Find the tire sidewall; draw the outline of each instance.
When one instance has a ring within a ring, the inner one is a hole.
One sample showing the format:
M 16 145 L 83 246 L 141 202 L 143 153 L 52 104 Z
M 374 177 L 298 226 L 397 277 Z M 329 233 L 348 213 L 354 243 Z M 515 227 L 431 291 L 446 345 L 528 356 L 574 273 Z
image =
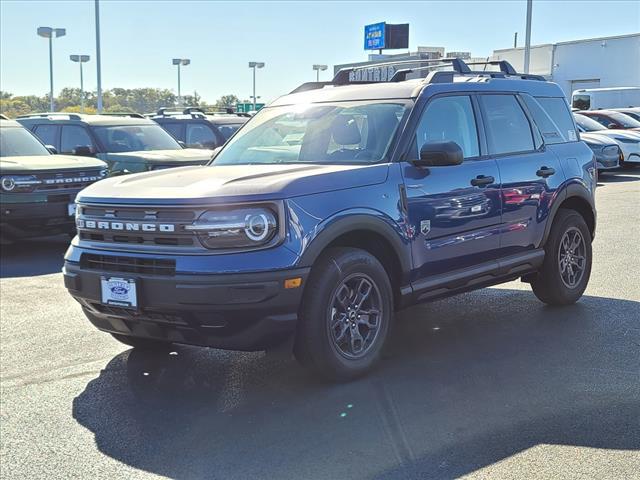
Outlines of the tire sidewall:
M 566 303 L 573 303 L 582 296 L 588 284 L 590 276 L 592 264 L 592 255 L 591 234 L 582 216 L 575 212 L 562 212 L 558 223 L 553 228 L 549 243 L 545 249 L 545 266 L 546 280 L 551 283 L 550 287 L 558 293 Z M 586 268 L 580 281 L 575 288 L 571 288 L 567 287 L 562 280 L 558 263 L 558 255 L 561 241 L 566 231 L 573 227 L 577 228 L 582 235 L 585 244 Z
M 306 344 L 307 352 L 320 372 L 337 380 L 353 378 L 368 371 L 379 358 L 390 328 L 393 315 L 393 303 L 391 287 L 385 270 L 375 257 L 364 251 L 356 249 L 338 249 L 330 252 L 319 260 L 324 268 L 312 273 L 313 277 L 307 288 L 303 302 L 302 315 L 304 334 L 310 340 Z M 380 293 L 382 308 L 380 329 L 368 353 L 361 358 L 350 359 L 340 354 L 330 338 L 328 325 L 329 319 L 328 309 L 335 291 L 343 280 L 354 273 L 362 273 L 371 278 Z

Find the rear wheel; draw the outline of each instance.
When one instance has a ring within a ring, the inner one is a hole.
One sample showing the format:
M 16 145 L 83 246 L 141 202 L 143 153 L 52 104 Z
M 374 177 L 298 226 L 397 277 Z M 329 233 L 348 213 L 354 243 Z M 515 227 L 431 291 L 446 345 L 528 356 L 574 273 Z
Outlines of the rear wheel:
M 531 283 L 534 294 L 542 301 L 550 305 L 567 305 L 575 303 L 582 295 L 586 288 L 590 276 L 592 260 L 591 234 L 582 216 L 574 210 L 561 209 L 554 220 L 545 249 L 545 258 L 541 269 Z
M 110 334 L 118 341 L 124 344 L 138 349 L 145 350 L 159 350 L 167 348 L 171 343 L 158 340 L 149 339 L 113 333 Z
M 363 374 L 369 370 L 379 358 L 388 333 L 393 314 L 392 290 L 386 271 L 377 259 L 365 251 L 353 248 L 335 248 L 328 251 L 317 261 L 305 290 L 294 348 L 294 354 L 301 363 L 331 380 L 347 380 Z

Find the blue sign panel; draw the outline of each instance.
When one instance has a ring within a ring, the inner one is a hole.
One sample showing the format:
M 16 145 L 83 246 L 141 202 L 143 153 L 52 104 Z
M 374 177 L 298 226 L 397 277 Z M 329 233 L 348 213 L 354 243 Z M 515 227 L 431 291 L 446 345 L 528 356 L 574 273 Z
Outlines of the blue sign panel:
M 364 50 L 376 50 L 385 48 L 385 32 L 386 26 L 385 22 L 381 22 L 376 24 L 366 25 L 364 29 Z

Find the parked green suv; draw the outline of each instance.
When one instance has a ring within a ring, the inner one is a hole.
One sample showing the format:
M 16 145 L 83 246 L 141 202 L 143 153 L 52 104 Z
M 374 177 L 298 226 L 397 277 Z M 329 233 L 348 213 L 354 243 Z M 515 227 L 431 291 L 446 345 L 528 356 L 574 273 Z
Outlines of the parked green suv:
M 32 134 L 15 121 L 0 119 L 0 243 L 5 244 L 24 237 L 61 233 L 75 234 L 75 196 L 81 189 L 106 176 L 107 168 L 105 162 L 93 158 L 77 156 L 55 155 Z
M 56 113 L 43 113 L 18 117 L 17 121 L 36 134 L 44 144 L 51 145 L 63 154 L 94 156 L 107 162 L 110 175 L 116 175 L 182 166 L 199 165 L 208 163 L 214 153 L 210 150 L 185 148 L 155 122 L 137 114 L 107 115 L 92 115 Z

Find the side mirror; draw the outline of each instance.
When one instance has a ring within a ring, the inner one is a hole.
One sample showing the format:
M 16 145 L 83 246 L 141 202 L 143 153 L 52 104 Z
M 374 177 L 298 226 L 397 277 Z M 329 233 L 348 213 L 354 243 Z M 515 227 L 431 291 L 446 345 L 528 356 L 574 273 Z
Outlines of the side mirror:
M 94 154 L 93 148 L 87 145 L 81 145 L 83 146 L 78 146 L 73 150 L 73 154 L 77 156 L 93 156 Z
M 58 152 L 54 145 L 45 145 L 45 148 L 52 154 L 58 154 Z
M 181 140 L 177 140 L 177 141 L 180 145 L 183 148 L 187 148 L 187 147 L 185 142 Z
M 618 127 L 618 126 L 612 123 L 607 126 L 608 129 L 617 129 Z
M 446 142 L 429 142 L 424 144 L 420 150 L 420 158 L 411 162 L 418 167 L 428 167 L 447 166 L 460 165 L 463 161 L 463 153 L 461 147 L 455 142 L 450 141 Z

